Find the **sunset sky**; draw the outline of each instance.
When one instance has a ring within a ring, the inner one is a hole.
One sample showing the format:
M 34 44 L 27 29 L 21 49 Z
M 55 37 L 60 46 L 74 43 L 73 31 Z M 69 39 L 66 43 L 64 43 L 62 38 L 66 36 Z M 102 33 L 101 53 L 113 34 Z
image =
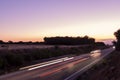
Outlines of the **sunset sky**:
M 113 39 L 115 38 L 113 34 L 116 31 L 120 28 L 120 0 L 0 0 L 0 40 L 9 41 L 7 40 L 18 41 L 41 41 L 43 37 L 48 36 L 46 37 L 55 36 L 75 36 L 73 37 L 79 36 L 83 36 L 87 35 L 91 37 L 98 39 L 96 40 L 103 39 Z

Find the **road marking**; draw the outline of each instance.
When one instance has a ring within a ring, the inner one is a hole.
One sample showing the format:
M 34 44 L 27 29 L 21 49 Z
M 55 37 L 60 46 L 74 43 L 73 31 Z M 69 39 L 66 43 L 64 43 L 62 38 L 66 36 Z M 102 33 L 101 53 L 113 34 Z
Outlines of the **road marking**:
M 70 76 L 63 80 L 71 80 L 71 78 L 72 78 L 85 69 L 89 67 L 93 64 L 97 62 L 98 61 L 100 60 L 98 59 L 88 65 L 84 67 Z

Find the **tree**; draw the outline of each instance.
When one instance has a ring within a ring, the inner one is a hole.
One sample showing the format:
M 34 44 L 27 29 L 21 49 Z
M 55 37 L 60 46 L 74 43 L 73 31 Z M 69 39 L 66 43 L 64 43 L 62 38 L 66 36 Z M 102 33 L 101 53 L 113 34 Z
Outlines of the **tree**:
M 114 34 L 117 40 L 116 44 L 115 47 L 116 45 L 116 50 L 120 51 L 120 29 L 118 30 L 114 33 Z
M 18 44 L 24 44 L 24 42 L 23 41 L 19 41 L 19 42 L 16 43 Z
M 116 41 L 112 41 L 113 45 L 115 46 L 117 42 Z
M 0 39 L 0 44 L 3 44 L 5 42 L 1 40 Z
M 13 44 L 15 42 L 11 41 L 8 41 L 8 44 Z
M 71 37 L 65 36 L 67 37 L 62 37 L 56 36 L 58 37 L 46 37 L 44 38 L 45 44 L 54 45 L 81 45 L 90 44 L 94 44 L 95 43 L 95 39 L 93 38 L 89 38 L 88 36 L 82 37 Z

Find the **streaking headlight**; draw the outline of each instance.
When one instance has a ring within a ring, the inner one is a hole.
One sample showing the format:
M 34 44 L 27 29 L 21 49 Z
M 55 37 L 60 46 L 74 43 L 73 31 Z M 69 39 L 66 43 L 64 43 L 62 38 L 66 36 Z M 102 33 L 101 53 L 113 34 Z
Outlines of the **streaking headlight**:
M 113 49 L 115 49 L 115 46 L 113 46 Z

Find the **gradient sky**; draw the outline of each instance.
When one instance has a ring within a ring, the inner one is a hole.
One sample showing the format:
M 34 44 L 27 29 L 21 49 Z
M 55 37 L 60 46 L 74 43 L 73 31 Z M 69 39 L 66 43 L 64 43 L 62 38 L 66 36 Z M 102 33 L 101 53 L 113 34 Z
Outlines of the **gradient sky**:
M 6 41 L 10 40 L 15 41 L 22 41 L 20 40 L 27 41 L 38 41 L 42 40 L 43 37 L 48 36 L 82 36 L 87 35 L 91 37 L 93 37 L 97 39 L 114 39 L 114 37 L 113 33 L 120 28 L 120 0 L 0 0 L 0 39 Z

